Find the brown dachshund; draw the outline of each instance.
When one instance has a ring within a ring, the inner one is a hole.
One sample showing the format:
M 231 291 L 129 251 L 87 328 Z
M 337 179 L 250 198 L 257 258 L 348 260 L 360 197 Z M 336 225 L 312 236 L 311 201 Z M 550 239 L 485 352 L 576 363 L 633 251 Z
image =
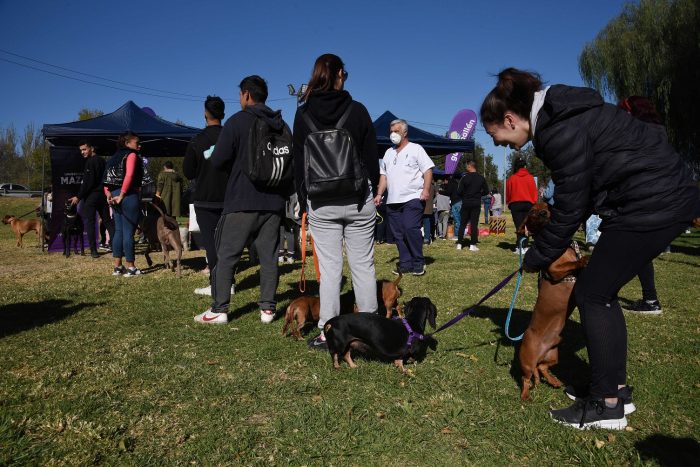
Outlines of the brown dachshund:
M 393 309 L 396 308 L 400 315 L 401 313 L 398 308 L 398 300 L 402 293 L 398 285 L 402 278 L 402 274 L 400 274 L 394 281 L 382 280 L 378 280 L 377 285 L 378 313 L 385 312 L 386 318 L 391 318 Z
M 573 247 L 568 247 L 561 256 L 550 265 L 540 281 L 538 295 L 530 323 L 525 332 L 519 352 L 519 357 L 522 374 L 522 383 L 521 400 L 528 400 L 531 380 L 534 375 L 534 383 L 539 385 L 540 375 L 544 377 L 549 384 L 557 389 L 563 385 L 548 369 L 558 363 L 558 345 L 561 340 L 560 334 L 568 317 L 576 306 L 572 294 L 575 283 L 574 273 L 588 264 L 588 257 L 579 258 Z M 535 236 L 550 221 L 550 213 L 547 203 L 537 203 L 530 210 L 526 219 L 519 228 L 519 233 Z
M 286 337 L 288 328 L 290 329 L 293 336 L 300 340 L 302 339 L 301 331 L 304 327 L 307 321 L 318 321 L 320 316 L 320 298 L 312 296 L 301 296 L 292 301 L 286 309 L 285 318 L 285 323 L 282 330 L 282 335 Z
M 43 230 L 42 221 L 39 219 L 34 219 L 22 220 L 13 215 L 5 215 L 2 221 L 5 224 L 9 224 L 14 232 L 17 240 L 16 246 L 23 248 L 23 243 L 22 239 L 25 234 L 31 231 L 35 231 L 37 234 L 41 242 L 43 238 Z

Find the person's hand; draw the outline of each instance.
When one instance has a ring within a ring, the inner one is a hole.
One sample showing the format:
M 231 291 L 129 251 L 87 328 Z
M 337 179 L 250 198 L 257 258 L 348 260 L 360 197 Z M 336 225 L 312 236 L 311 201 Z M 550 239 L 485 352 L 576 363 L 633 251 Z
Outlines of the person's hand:
M 522 267 L 524 272 L 530 273 L 534 273 L 538 272 L 538 270 L 529 266 L 527 263 L 523 263 Z
M 382 199 L 383 195 L 379 194 L 375 196 L 374 201 L 375 206 L 378 207 L 381 205 L 382 201 Z
M 114 197 L 111 198 L 110 203 L 111 204 L 115 205 L 116 204 L 120 204 L 124 197 L 124 194 L 122 193 L 121 192 L 118 196 Z
M 430 194 L 430 190 L 423 189 L 420 195 L 420 200 L 423 201 L 427 201 L 429 198 Z
M 79 202 L 79 198 L 76 196 L 72 196 L 74 197 L 69 198 L 69 200 L 71 203 L 71 205 L 75 205 Z

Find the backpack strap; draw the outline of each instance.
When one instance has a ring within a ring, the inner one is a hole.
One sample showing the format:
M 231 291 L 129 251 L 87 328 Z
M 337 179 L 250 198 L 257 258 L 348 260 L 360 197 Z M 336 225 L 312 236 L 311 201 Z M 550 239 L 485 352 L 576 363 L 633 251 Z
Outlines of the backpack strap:
M 335 126 L 335 127 L 339 129 L 343 127 L 349 116 L 353 106 L 351 102 L 343 113 Z M 310 117 L 307 113 L 307 109 L 304 109 L 301 113 L 304 120 L 309 128 L 313 132 L 317 132 L 318 129 Z
M 308 114 L 308 110 L 304 109 L 301 113 L 302 117 L 311 131 L 312 132 L 316 132 L 319 130 L 318 129 Z

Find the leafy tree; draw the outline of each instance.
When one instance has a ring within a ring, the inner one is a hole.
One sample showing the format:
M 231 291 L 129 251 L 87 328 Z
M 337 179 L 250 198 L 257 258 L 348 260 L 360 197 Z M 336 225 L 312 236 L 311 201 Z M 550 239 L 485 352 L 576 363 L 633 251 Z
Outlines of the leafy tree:
M 93 109 L 83 108 L 78 113 L 78 117 L 79 121 L 87 120 L 93 118 L 98 117 L 104 115 L 103 111 L 97 109 Z
M 46 180 L 50 180 L 50 172 L 51 164 L 49 158 L 49 149 L 48 144 L 44 141 L 40 131 L 36 130 L 33 124 L 29 124 L 25 129 L 20 146 L 26 172 L 26 180 L 27 184 L 34 189 L 39 189 L 43 186 L 42 179 L 42 175 L 46 176 Z M 43 165 L 45 173 L 41 170 Z
M 608 23 L 592 42 L 586 44 L 579 57 L 579 67 L 581 75 L 586 84 L 599 90 L 602 94 L 617 100 L 633 95 L 645 96 L 651 99 L 662 116 L 671 142 L 682 155 L 700 169 L 700 130 L 692 117 L 700 106 L 700 94 L 697 89 L 700 78 L 700 2 L 696 0 L 642 0 L 637 4 L 631 3 L 626 5 L 621 14 Z
M 6 128 L 0 129 L 0 174 L 2 174 L 2 182 L 13 182 L 17 181 L 17 175 L 21 172 L 20 168 L 21 162 L 17 149 L 17 136 L 16 131 L 13 126 Z

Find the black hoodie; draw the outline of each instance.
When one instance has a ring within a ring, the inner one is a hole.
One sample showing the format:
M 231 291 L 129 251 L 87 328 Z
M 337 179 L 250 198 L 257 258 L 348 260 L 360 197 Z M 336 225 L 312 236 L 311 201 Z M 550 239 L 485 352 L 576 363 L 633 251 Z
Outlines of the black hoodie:
M 561 255 L 581 223 L 594 211 L 603 219 L 599 230 L 652 231 L 671 224 L 689 222 L 697 211 L 699 191 L 679 156 L 668 142 L 664 133 L 613 105 L 605 103 L 600 95 L 592 89 L 555 85 L 549 88 L 538 114 L 533 142 L 536 154 L 551 171 L 553 183 L 556 187 L 550 222 L 537 237 L 533 247 L 527 252 L 524 260 L 527 265 L 536 269 L 544 268 Z
M 192 139 L 187 148 L 183 164 L 184 176 L 191 180 L 195 179 L 195 188 L 193 198 L 193 204 L 197 207 L 216 209 L 222 209 L 229 176 L 228 171 L 218 170 L 212 167 L 210 160 L 206 158 L 204 153 L 214 147 L 222 130 L 222 125 L 210 125 Z
M 285 205 L 285 197 L 290 191 L 290 187 L 282 187 L 274 191 L 265 191 L 259 190 L 242 170 L 242 161 L 248 146 L 248 140 L 250 129 L 255 121 L 256 116 L 263 118 L 273 129 L 280 130 L 286 125 L 281 116 L 281 111 L 274 111 L 263 104 L 256 104 L 236 113 L 226 121 L 220 134 L 210 161 L 212 166 L 217 170 L 230 171 L 225 196 L 223 214 L 244 211 L 254 212 L 267 211 L 279 212 L 283 210 Z
M 306 191 L 304 185 L 304 146 L 306 138 L 311 132 L 303 119 L 301 112 L 307 111 L 318 130 L 333 129 L 340 118 L 349 105 L 353 106 L 344 126 L 350 133 L 357 148 L 374 193 L 376 193 L 379 180 L 379 163 L 375 130 L 367 109 L 360 103 L 352 100 L 351 95 L 346 91 L 331 91 L 323 92 L 319 91 L 312 93 L 306 103 L 297 110 L 294 121 L 293 146 L 295 181 L 300 202 L 304 210 L 306 206 Z

